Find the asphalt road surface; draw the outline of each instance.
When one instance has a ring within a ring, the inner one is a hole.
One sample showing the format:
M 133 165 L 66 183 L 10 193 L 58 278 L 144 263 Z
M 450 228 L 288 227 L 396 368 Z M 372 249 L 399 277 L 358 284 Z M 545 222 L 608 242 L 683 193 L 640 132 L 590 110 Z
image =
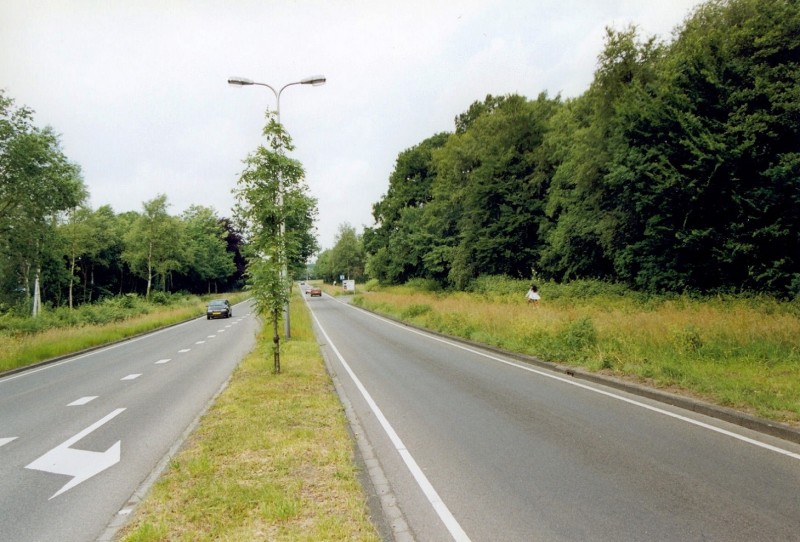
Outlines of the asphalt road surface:
M 327 296 L 306 300 L 313 313 L 318 336 L 344 402 L 387 521 L 382 527 L 396 540 L 553 541 L 800 541 L 800 446 L 693 413 L 535 367 L 385 320 Z
M 171 454 L 215 395 L 221 390 L 238 362 L 252 349 L 259 324 L 246 303 L 233 307 L 233 318 L 209 320 L 204 317 L 164 330 L 0 379 L 0 540 L 7 542 L 85 542 L 108 538 L 136 502 L 139 490 L 155 477 L 157 467 Z

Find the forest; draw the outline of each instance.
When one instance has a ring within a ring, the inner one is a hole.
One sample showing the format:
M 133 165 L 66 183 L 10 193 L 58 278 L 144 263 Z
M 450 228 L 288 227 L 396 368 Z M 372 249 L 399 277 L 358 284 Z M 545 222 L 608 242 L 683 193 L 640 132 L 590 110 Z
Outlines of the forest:
M 213 209 L 194 205 L 179 216 L 171 216 L 166 196 L 160 195 L 142 204 L 142 210 L 117 214 L 107 205 L 92 210 L 87 204 L 88 193 L 81 176 L 80 168 L 66 157 L 52 128 L 39 128 L 33 124 L 33 111 L 17 104 L 0 90 L 0 312 L 29 313 L 37 294 L 43 305 L 72 307 L 123 294 L 137 294 L 150 297 L 151 292 L 174 292 L 211 293 L 241 286 L 244 263 L 241 252 L 242 236 L 228 219 L 218 217 Z
M 800 3 L 788 0 L 713 0 L 696 7 L 668 41 L 641 36 L 636 27 L 608 30 L 591 86 L 579 97 L 566 99 L 543 92 L 533 100 L 520 95 L 488 96 L 455 118 L 455 132 L 435 134 L 398 155 L 386 194 L 373 207 L 374 225 L 364 230 L 365 274 L 386 283 L 404 283 L 412 279 L 428 279 L 450 288 L 463 289 L 480 276 L 491 275 L 559 281 L 594 279 L 618 283 L 646 292 L 761 292 L 792 299 L 800 293 Z

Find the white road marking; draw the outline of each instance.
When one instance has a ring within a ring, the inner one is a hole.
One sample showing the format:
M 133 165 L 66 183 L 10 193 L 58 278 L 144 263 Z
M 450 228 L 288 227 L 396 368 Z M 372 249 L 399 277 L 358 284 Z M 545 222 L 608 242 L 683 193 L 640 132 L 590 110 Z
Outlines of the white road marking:
M 9 437 L 5 438 L 0 438 L 0 447 L 1 447 L 17 439 L 19 437 Z
M 312 316 L 327 342 L 359 390 L 414 478 L 437 514 L 440 518 L 451 535 L 458 542 L 469 542 L 470 539 L 438 494 L 426 476 L 369 393 L 340 353 L 312 311 Z
M 196 345 L 200 345 L 206 343 L 204 342 L 206 341 L 203 340 L 195 342 Z
M 214 338 L 217 336 L 215 335 L 210 335 L 206 338 Z
M 182 349 L 177 352 L 179 353 L 186 353 L 192 350 L 190 349 Z
M 69 448 L 74 444 L 106 423 L 121 413 L 126 409 L 120 407 L 92 425 L 48 452 L 24 468 L 71 476 L 72 480 L 65 485 L 49 499 L 52 499 L 114 465 L 120 461 L 121 441 L 118 441 L 104 452 L 89 451 Z
M 585 384 L 571 378 L 567 378 L 499 357 L 434 335 L 423 332 L 384 318 L 366 311 L 361 311 L 362 313 L 385 322 L 398 328 L 459 349 L 517 368 L 593 392 L 691 424 L 747 443 L 765 449 L 796 459 L 800 460 L 800 454 L 747 437 L 741 434 L 730 431 L 654 406 Z M 354 310 L 360 310 L 347 304 L 341 304 Z
M 217 330 L 217 333 L 221 333 L 225 332 L 225 329 L 221 329 Z
M 141 372 L 140 374 L 131 374 L 126 376 L 121 379 L 123 381 L 127 381 L 134 380 L 139 377 L 141 376 Z
M 98 397 L 99 396 L 87 396 L 80 398 L 67 405 L 68 406 L 82 406 L 87 404 Z
M 166 359 L 162 359 L 155 362 L 155 364 L 165 364 L 172 360 L 169 358 L 164 358 Z
M 62 361 L 44 365 L 40 367 L 20 372 L 6 377 L 0 378 L 0 384 L 35 374 L 39 372 L 48 370 L 92 356 L 142 340 L 144 340 L 156 335 L 168 332 L 177 328 L 189 325 L 205 317 L 204 316 L 171 327 L 148 333 L 148 334 L 123 341 L 80 355 L 66 359 Z

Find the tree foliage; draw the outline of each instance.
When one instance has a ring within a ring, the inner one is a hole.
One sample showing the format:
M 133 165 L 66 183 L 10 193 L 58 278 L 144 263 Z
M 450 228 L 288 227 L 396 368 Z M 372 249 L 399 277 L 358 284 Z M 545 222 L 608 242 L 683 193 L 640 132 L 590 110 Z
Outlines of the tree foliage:
M 88 195 L 77 165 L 68 160 L 60 148 L 59 139 L 51 128 L 40 129 L 33 124 L 33 111 L 19 106 L 0 89 L 0 312 L 13 308 L 29 313 L 35 284 L 40 284 L 41 298 L 48 304 L 73 306 L 124 293 L 141 293 L 147 295 L 154 286 L 166 291 L 180 289 L 199 293 L 240 287 L 241 271 L 235 266 L 242 266 L 241 250 L 244 240 L 227 219 L 219 219 L 211 208 L 192 207 L 181 217 L 169 215 L 166 196 L 159 196 L 143 204 L 143 213 L 129 212 L 116 215 L 109 205 L 93 210 L 85 204 Z
M 792 296 L 800 292 L 800 3 L 783 0 L 712 0 L 695 8 L 668 43 L 640 35 L 636 27 L 608 31 L 591 85 L 583 95 L 564 101 L 541 95 L 533 101 L 516 95 L 488 97 L 455 118 L 455 133 L 437 135 L 400 154 L 385 197 L 372 207 L 376 225 L 363 234 L 370 274 L 385 282 L 402 282 L 419 277 L 462 288 L 481 275 L 529 277 L 534 273 L 554 279 L 595 278 L 620 281 L 647 291 L 690 291 L 753 290 Z
M 316 200 L 308 194 L 302 165 L 285 154 L 294 148 L 290 137 L 272 113 L 268 113 L 266 126 L 263 131 L 266 141 L 245 159 L 245 168 L 234 191 L 236 198 L 236 219 L 248 241 L 250 252 L 247 270 L 248 280 L 258 312 L 267 315 L 273 328 L 275 348 L 275 371 L 280 372 L 278 324 L 282 308 L 288 305 L 292 277 L 283 275 L 286 268 L 290 273 L 305 274 L 306 259 L 318 248 L 312 232 L 314 218 L 316 214 Z

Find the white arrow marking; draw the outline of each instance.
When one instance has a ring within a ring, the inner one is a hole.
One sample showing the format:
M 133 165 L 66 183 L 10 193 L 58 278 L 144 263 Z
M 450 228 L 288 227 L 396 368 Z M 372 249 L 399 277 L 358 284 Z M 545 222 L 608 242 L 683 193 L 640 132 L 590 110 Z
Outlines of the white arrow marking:
M 12 437 L 8 438 L 0 438 L 0 447 L 11 442 L 17 438 L 18 437 Z
M 104 452 L 100 452 L 72 449 L 71 445 L 79 441 L 121 413 L 126 408 L 119 408 L 84 430 L 48 452 L 24 468 L 71 476 L 72 480 L 65 485 L 49 499 L 52 499 L 114 465 L 120 461 L 121 440 L 117 442 Z

